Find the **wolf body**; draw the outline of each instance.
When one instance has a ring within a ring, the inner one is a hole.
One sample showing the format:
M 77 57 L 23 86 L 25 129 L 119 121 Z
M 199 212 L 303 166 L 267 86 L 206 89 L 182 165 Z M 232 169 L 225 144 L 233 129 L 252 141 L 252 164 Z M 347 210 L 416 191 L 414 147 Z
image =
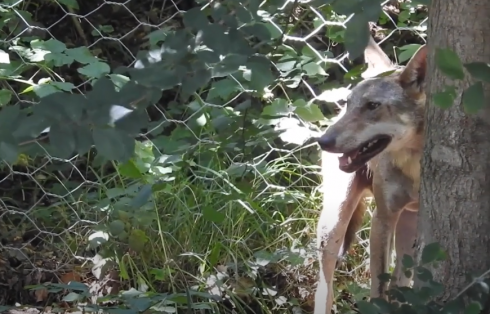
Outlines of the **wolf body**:
M 367 196 L 374 196 L 376 208 L 372 218 L 369 243 L 371 283 L 370 297 L 384 297 L 388 286 L 377 277 L 381 274 L 388 273 L 393 246 L 396 252 L 396 265 L 390 285 L 409 286 L 411 279 L 404 275 L 401 262 L 404 253 L 413 256 L 416 237 L 419 187 L 420 181 L 420 160 L 422 152 L 426 95 L 424 91 L 426 68 L 427 49 L 425 45 L 416 52 L 405 68 L 398 70 L 371 37 L 364 54 L 368 68 L 364 74 L 365 79 L 352 89 L 345 106 L 336 120 L 317 141 L 322 151 L 322 161 L 324 192 L 323 208 L 317 228 L 317 242 L 320 266 L 320 276 L 315 298 L 315 314 L 330 314 L 333 301 L 333 276 L 339 256 L 345 254 L 352 242 L 361 224 L 366 208 L 362 199 Z M 392 74 L 381 76 L 376 75 L 395 70 Z

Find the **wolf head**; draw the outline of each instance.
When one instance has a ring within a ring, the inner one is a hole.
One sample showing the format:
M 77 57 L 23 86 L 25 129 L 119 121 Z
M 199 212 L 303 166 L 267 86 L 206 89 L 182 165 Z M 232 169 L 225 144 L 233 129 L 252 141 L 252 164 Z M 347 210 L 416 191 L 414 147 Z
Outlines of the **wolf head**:
M 425 102 L 425 94 L 424 90 L 426 71 L 426 62 L 427 50 L 425 44 L 417 51 L 404 69 L 398 71 L 391 63 L 388 57 L 375 42 L 372 36 L 364 54 L 368 68 L 363 74 L 364 80 L 354 87 L 347 98 L 347 102 L 336 120 L 317 141 L 321 149 L 328 152 L 342 154 L 339 158 L 339 168 L 343 171 L 350 173 L 356 171 L 374 157 L 383 152 L 409 148 L 415 135 L 423 131 L 423 125 Z M 395 70 L 391 75 L 376 77 L 377 74 Z

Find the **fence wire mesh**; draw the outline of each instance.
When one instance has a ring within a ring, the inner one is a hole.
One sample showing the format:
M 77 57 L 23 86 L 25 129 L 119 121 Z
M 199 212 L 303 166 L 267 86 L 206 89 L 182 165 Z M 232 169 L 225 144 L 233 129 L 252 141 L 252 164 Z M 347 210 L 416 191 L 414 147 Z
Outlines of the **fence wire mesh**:
M 284 226 L 277 224 L 274 230 L 258 238 L 272 243 L 258 245 L 278 249 L 298 245 L 292 238 L 306 238 L 312 245 L 320 202 L 318 178 L 320 168 L 315 144 L 306 140 L 320 133 L 319 127 L 293 112 L 274 126 L 287 131 L 280 137 L 291 145 L 284 145 L 263 140 L 261 151 L 255 155 L 253 151 L 221 154 L 227 160 L 217 167 L 211 157 L 208 163 L 198 162 L 186 169 L 160 167 L 159 174 L 171 174 L 176 186 L 165 191 L 166 196 L 143 204 L 137 213 L 121 210 L 115 219 L 114 208 L 123 208 L 141 193 L 142 185 L 123 178 L 121 166 L 115 163 L 108 165 L 97 164 L 97 157 L 77 156 L 67 159 L 55 157 L 45 146 L 49 132 L 44 132 L 34 141 L 22 143 L 27 148 L 14 165 L 3 160 L 0 199 L 0 280 L 5 288 L 0 297 L 0 304 L 10 304 L 18 298 L 18 291 L 23 291 L 37 302 L 46 302 L 48 293 L 41 289 L 25 292 L 23 286 L 72 281 L 88 282 L 127 279 L 134 286 L 141 286 L 140 278 L 149 274 L 137 269 L 137 263 L 155 263 L 147 266 L 152 277 L 158 276 L 155 269 L 174 269 L 162 275 L 166 280 L 175 271 L 190 272 L 185 266 L 174 264 L 172 260 L 185 255 L 203 262 L 219 241 L 228 246 L 233 260 L 251 250 L 246 236 L 255 237 L 255 233 L 240 227 L 268 229 L 279 213 L 261 211 L 261 206 L 272 206 L 281 199 L 287 211 L 281 213 Z M 88 3 L 72 0 L 57 0 L 35 3 L 20 0 L 2 2 L 0 15 L 3 25 L 9 32 L 3 33 L 1 41 L 8 50 L 0 52 L 3 74 L 0 101 L 4 107 L 8 102 L 17 106 L 36 105 L 38 98 L 60 91 L 85 94 L 97 76 L 107 75 L 118 66 L 134 67 L 139 51 L 148 49 L 161 38 L 158 32 L 180 28 L 186 1 L 95 1 Z M 294 5 L 299 12 L 291 17 L 301 25 L 299 34 L 287 33 L 284 19 L 269 18 L 268 22 L 283 35 L 283 43 L 308 48 L 314 53 L 316 65 L 335 64 L 343 74 L 348 72 L 345 61 L 348 55 L 343 51 L 334 56 L 334 43 L 324 36 L 329 27 L 344 28 L 351 17 L 337 17 L 333 20 L 308 2 L 287 2 L 278 11 L 287 11 Z M 148 132 L 140 134 L 140 139 L 147 141 L 136 146 L 139 166 L 172 157 L 152 144 L 155 140 L 154 131 L 178 125 L 187 129 L 196 140 L 189 148 L 207 152 L 217 145 L 211 137 L 204 138 L 192 128 L 192 123 L 210 107 L 225 108 L 250 92 L 242 88 L 231 98 L 218 105 L 203 101 L 204 107 L 182 119 L 173 119 L 160 105 L 151 108 L 161 116 Z M 315 83 L 303 78 L 298 87 L 303 98 L 316 103 L 340 101 L 349 90 L 340 86 L 335 90 L 341 96 L 332 96 L 332 90 L 321 90 Z M 226 227 L 215 225 L 212 231 L 205 229 L 216 221 L 216 215 L 202 225 L 198 221 L 208 212 L 219 213 L 232 220 Z M 111 267 L 117 267 L 120 272 L 100 271 L 105 251 L 117 252 L 120 258 L 112 260 Z M 152 246 L 151 250 L 159 251 L 155 260 L 139 256 L 136 249 L 141 243 Z M 423 28 L 398 26 L 388 13 L 384 13 L 394 28 L 385 40 L 399 31 L 424 32 Z M 314 252 L 308 251 L 303 267 L 309 268 L 313 282 L 317 279 L 312 267 Z M 250 196 L 241 200 L 226 198 L 245 185 Z M 269 91 L 272 100 L 277 90 L 294 100 L 295 94 L 277 85 Z M 232 179 L 244 170 L 251 178 L 240 186 Z M 313 287 L 303 284 L 298 288 L 305 298 L 311 298 Z M 239 208 L 245 213 L 254 217 L 252 222 L 245 223 L 246 218 L 233 212 L 229 208 Z M 70 54 L 64 51 L 86 46 L 94 59 L 83 52 Z M 209 283 L 199 271 L 191 276 L 198 282 Z M 184 184 L 174 180 L 183 178 L 177 171 L 190 171 Z M 107 284 L 96 287 L 95 296 L 106 293 Z M 48 69 L 44 61 L 55 60 L 56 69 Z M 49 42 L 49 49 L 38 44 L 39 39 Z M 102 250 L 99 246 L 109 240 L 114 243 Z M 107 231 L 120 232 L 120 237 L 113 238 Z M 309 13 L 309 21 L 300 16 L 305 12 Z M 117 75 L 109 74 L 117 86 Z M 121 211 L 130 216 L 122 218 Z

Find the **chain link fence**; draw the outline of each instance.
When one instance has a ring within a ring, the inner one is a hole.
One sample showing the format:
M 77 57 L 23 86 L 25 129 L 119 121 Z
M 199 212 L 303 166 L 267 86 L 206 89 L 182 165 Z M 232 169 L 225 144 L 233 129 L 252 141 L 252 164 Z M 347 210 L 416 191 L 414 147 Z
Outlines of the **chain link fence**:
M 349 89 L 334 82 L 349 72 L 346 53 L 331 38 L 341 38 L 350 17 L 340 16 L 311 2 L 283 2 L 274 14 L 264 17 L 271 33 L 277 32 L 279 52 L 288 57 L 287 47 L 295 47 L 294 60 L 302 64 L 303 75 L 289 81 L 275 82 L 258 92 L 261 116 L 248 117 L 249 108 L 244 110 L 239 124 L 219 125 L 220 114 L 228 108 L 259 102 L 250 100 L 252 91 L 231 74 L 227 84 L 216 81 L 206 93 L 195 93 L 193 101 L 182 103 L 175 91 L 165 91 L 157 104 L 148 108 L 151 123 L 144 133 L 139 134 L 134 157 L 125 163 L 107 161 L 92 152 L 60 159 L 50 148 L 50 129 L 45 129 L 35 139 L 20 143 L 18 152 L 8 145 L 0 145 L 3 154 L 18 154 L 14 161 L 2 161 L 0 212 L 0 282 L 0 303 L 9 305 L 21 301 L 31 305 L 47 304 L 59 299 L 57 292 L 66 295 L 65 286 L 51 286 L 55 283 L 81 282 L 90 287 L 90 296 L 99 297 L 133 287 L 140 290 L 185 291 L 186 287 L 201 284 L 210 295 L 222 294 L 224 290 L 238 293 L 246 278 L 255 276 L 246 271 L 240 272 L 238 265 L 267 260 L 266 269 L 273 261 L 288 260 L 281 283 L 270 284 L 280 291 L 296 283 L 295 291 L 286 293 L 311 303 L 316 275 L 314 264 L 314 233 L 320 207 L 319 164 L 316 144 L 311 141 L 326 124 L 319 108 L 326 102 L 340 104 Z M 165 41 L 169 32 L 183 27 L 182 14 L 196 5 L 185 1 L 97 1 L 55 0 L 36 3 L 25 1 L 7 1 L 0 5 L 0 18 L 3 28 L 0 68 L 3 77 L 0 98 L 1 106 L 14 105 L 26 110 L 36 106 L 40 99 L 56 92 L 86 94 L 101 77 L 107 77 L 120 89 L 129 79 L 117 73 L 117 67 L 135 67 L 139 51 L 153 49 Z M 423 33 L 426 19 L 418 20 L 419 28 L 399 26 L 386 11 L 383 18 L 392 30 L 383 41 L 402 31 Z M 117 121 L 131 111 L 128 104 L 113 103 L 110 116 Z M 218 278 L 231 269 L 241 274 L 218 286 L 211 278 Z M 264 111 L 270 108 L 284 108 L 282 117 L 264 119 Z M 289 72 L 287 61 L 279 57 L 274 66 L 280 72 Z M 266 127 L 247 133 L 252 121 L 261 120 Z M 211 121 L 218 132 L 212 134 L 202 126 Z M 287 303 L 279 304 L 276 298 L 275 306 L 284 309 Z M 202 7 L 212 7 L 217 2 L 210 2 Z M 237 8 L 229 14 L 240 15 Z M 240 144 L 228 149 L 235 142 Z

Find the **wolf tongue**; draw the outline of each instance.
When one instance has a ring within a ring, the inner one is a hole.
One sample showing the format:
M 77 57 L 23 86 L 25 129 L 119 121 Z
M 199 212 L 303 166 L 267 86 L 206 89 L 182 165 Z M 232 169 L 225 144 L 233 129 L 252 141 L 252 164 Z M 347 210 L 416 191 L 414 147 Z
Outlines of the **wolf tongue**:
M 352 159 L 349 155 L 345 154 L 343 154 L 343 155 L 339 157 L 339 165 L 340 167 L 344 167 L 350 165 L 352 163 Z
M 349 160 L 349 156 L 345 154 L 344 154 L 340 157 L 338 157 L 339 162 L 339 166 L 342 167 L 344 167 L 350 164 Z
M 359 150 L 357 150 L 352 152 L 343 154 L 342 155 L 341 157 L 338 157 L 339 161 L 339 166 L 342 167 L 346 166 L 352 163 L 352 161 L 356 158 L 359 153 Z

